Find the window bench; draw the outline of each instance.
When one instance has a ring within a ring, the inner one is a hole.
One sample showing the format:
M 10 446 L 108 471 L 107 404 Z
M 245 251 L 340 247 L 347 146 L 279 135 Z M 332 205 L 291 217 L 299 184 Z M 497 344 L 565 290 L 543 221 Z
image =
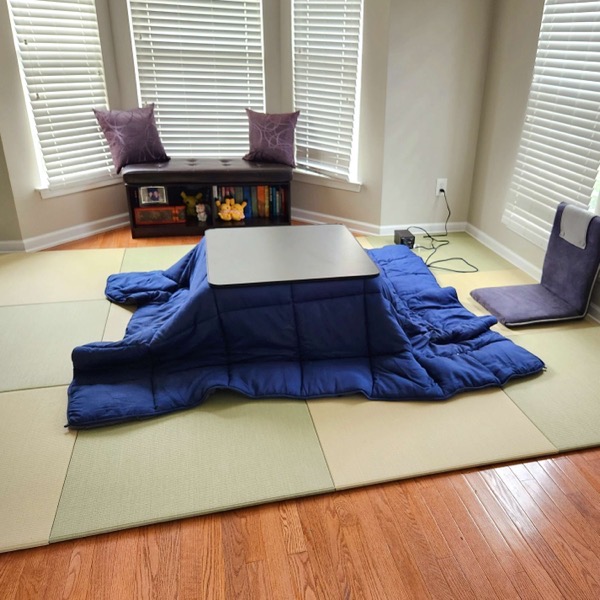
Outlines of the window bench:
M 177 158 L 164 163 L 132 164 L 123 168 L 122 173 L 126 189 L 132 235 L 134 238 L 143 237 L 200 235 L 207 229 L 213 227 L 238 227 L 280 225 L 290 224 L 291 201 L 290 184 L 292 177 L 292 167 L 280 164 L 248 162 L 242 159 L 192 158 Z M 219 206 L 227 199 L 234 200 L 238 204 L 245 203 L 242 220 L 223 220 L 219 215 Z

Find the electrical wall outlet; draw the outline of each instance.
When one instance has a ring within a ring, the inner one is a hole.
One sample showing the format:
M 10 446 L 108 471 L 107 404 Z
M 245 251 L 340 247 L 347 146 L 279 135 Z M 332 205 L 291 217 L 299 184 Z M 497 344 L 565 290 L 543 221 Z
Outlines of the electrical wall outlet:
M 439 197 L 442 193 L 442 189 L 447 195 L 447 178 L 437 178 L 436 183 L 436 197 Z

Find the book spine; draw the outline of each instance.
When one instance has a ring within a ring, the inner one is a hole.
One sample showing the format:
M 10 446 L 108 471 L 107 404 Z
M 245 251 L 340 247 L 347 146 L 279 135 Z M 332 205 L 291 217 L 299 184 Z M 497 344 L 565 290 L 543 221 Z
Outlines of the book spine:
M 257 216 L 259 215 L 258 208 L 258 193 L 257 188 L 258 187 L 254 186 L 251 189 L 251 212 L 253 216 Z

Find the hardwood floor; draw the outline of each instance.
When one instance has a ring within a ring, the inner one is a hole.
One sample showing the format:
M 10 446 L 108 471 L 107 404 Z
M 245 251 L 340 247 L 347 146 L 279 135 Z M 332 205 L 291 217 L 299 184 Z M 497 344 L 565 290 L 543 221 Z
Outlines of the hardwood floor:
M 196 599 L 353 599 L 363 598 L 400 599 L 485 598 L 600 599 L 600 448 L 536 460 L 438 475 L 276 503 L 134 529 L 0 555 L 0 599 L 5 600 L 30 598 L 57 599 L 185 598 Z M 62 248 L 99 248 L 129 245 L 127 229 L 67 245 Z M 131 245 L 153 245 L 166 240 L 137 240 Z M 195 243 L 170 238 L 169 243 Z
M 106 248 L 117 248 L 140 247 L 167 245 L 173 245 L 196 244 L 202 238 L 198 236 L 174 237 L 139 238 L 133 240 L 129 227 L 123 227 L 95 235 L 90 237 L 75 241 L 51 248 L 49 250 L 99 249 Z

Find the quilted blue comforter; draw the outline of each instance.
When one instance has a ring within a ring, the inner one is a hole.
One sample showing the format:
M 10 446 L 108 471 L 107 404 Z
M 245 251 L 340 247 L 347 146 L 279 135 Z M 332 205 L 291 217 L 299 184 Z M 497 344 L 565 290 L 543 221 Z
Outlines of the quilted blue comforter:
M 474 316 L 461 305 L 453 288 L 441 288 L 420 258 L 401 245 L 368 251 L 382 273 L 372 279 L 293 283 L 233 288 L 211 288 L 207 282 L 204 240 L 176 264 L 164 271 L 110 275 L 105 293 L 112 302 L 137 305 L 123 340 L 116 342 L 95 342 L 73 349 L 74 377 L 69 388 L 68 425 L 73 428 L 87 428 L 151 417 L 200 405 L 214 390 L 232 389 L 251 398 L 288 397 L 303 399 L 360 393 L 371 399 L 394 400 L 444 400 L 461 391 L 501 385 L 513 377 L 531 375 L 545 367 L 537 357 L 490 329 L 496 318 Z

